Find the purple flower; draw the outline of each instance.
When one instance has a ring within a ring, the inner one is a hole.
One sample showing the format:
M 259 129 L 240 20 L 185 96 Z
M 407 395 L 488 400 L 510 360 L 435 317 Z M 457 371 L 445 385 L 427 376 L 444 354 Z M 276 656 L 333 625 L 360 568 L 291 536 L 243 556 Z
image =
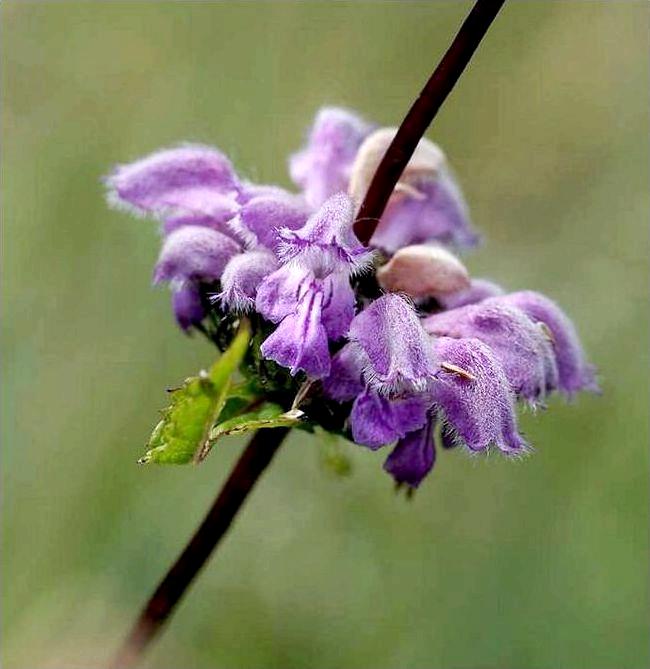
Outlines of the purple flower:
M 370 261 L 371 252 L 361 244 L 353 232 L 354 206 L 349 197 L 342 192 L 330 197 L 306 222 L 301 228 L 295 230 L 285 227 L 279 230 L 280 244 L 279 253 L 282 260 L 286 262 L 293 261 L 310 268 L 316 275 L 322 277 L 337 271 L 343 271 L 349 274 L 359 269 Z
M 295 311 L 285 317 L 277 328 L 262 344 L 261 352 L 265 358 L 273 360 L 279 364 L 290 369 L 292 376 L 302 369 L 311 378 L 322 378 L 330 372 L 330 361 L 327 334 L 321 318 L 322 314 L 323 294 L 321 290 L 309 288 L 303 291 Z
M 408 183 L 413 192 L 404 192 L 393 195 L 371 240 L 371 245 L 392 254 L 402 247 L 434 241 L 458 247 L 472 247 L 478 243 L 479 238 L 470 221 L 469 212 L 458 186 L 449 172 L 444 169 L 435 174 L 427 174 L 414 178 Z
M 551 341 L 551 345 L 555 353 L 559 375 L 559 389 L 570 396 L 581 390 L 598 392 L 599 388 L 595 376 L 595 368 L 587 361 L 574 325 L 568 317 L 555 302 L 540 294 L 532 291 L 521 291 L 498 298 L 499 301 L 513 306 L 524 312 L 530 319 L 542 325 Z
M 527 448 L 517 429 L 513 394 L 499 359 L 489 347 L 477 339 L 455 339 L 447 337 L 440 337 L 434 340 L 435 353 L 440 360 L 462 370 L 468 374 L 463 374 L 443 368 L 432 387 L 432 399 L 449 432 L 466 444 L 471 451 L 481 451 L 493 444 L 505 453 L 521 453 Z
M 350 423 L 353 439 L 357 444 L 366 446 L 374 450 L 394 442 L 398 439 L 404 437 L 410 432 L 418 429 L 426 423 L 428 404 L 426 397 L 421 395 L 413 395 L 390 399 L 367 388 L 354 402 L 350 417 Z
M 273 251 L 277 249 L 279 241 L 278 232 L 280 228 L 287 230 L 294 230 L 303 227 L 309 217 L 309 211 L 303 199 L 299 196 L 275 188 L 273 192 L 257 195 L 246 202 L 241 208 L 238 215 L 231 220 L 230 227 L 251 246 L 261 245 Z
M 273 253 L 265 249 L 257 249 L 233 256 L 226 265 L 221 278 L 222 290 L 218 297 L 223 305 L 235 311 L 247 311 L 254 308 L 258 286 L 264 278 L 276 270 L 278 266 L 277 260 Z
M 453 309 L 472 304 L 478 303 L 487 298 L 504 294 L 503 288 L 488 280 L 480 279 L 471 279 L 470 286 L 455 292 L 438 296 L 438 300 L 444 309 Z
M 371 131 L 372 127 L 355 114 L 344 109 L 336 108 L 322 108 L 316 117 L 305 148 L 290 157 L 289 169 L 292 180 L 303 189 L 306 200 L 311 207 L 317 208 L 328 198 L 335 193 L 347 190 L 351 167 L 360 146 L 364 139 Z
M 154 283 L 165 281 L 182 282 L 186 280 L 202 280 L 211 281 L 219 279 L 228 261 L 241 250 L 238 244 L 230 238 L 212 229 L 199 226 L 185 226 L 176 230 L 165 239 L 154 273 Z
M 348 343 L 332 357 L 330 376 L 323 380 L 323 389 L 325 396 L 340 402 L 348 401 L 359 396 L 365 390 L 365 384 L 363 380 L 364 354 L 362 350 L 354 344 Z
M 206 314 L 203 306 L 198 288 L 195 284 L 189 283 L 181 286 L 174 290 L 172 294 L 172 305 L 175 317 L 178 324 L 184 331 L 188 331 L 192 326 L 201 322 Z
M 195 145 L 186 145 L 160 151 L 129 165 L 119 166 L 106 179 L 109 201 L 119 207 L 124 207 L 136 213 L 158 217 L 173 216 L 208 218 L 218 225 L 226 221 L 238 192 L 239 184 L 231 164 L 225 156 L 212 148 Z
M 427 388 L 437 369 L 435 358 L 430 339 L 423 328 L 412 306 L 403 298 L 396 294 L 387 294 L 376 300 L 354 318 L 350 327 L 349 338 L 362 352 L 363 371 L 366 382 L 380 393 L 393 393 L 403 391 L 415 391 Z
M 433 467 L 435 460 L 434 430 L 436 422 L 434 418 L 430 418 L 423 427 L 409 433 L 399 441 L 384 463 L 384 470 L 390 474 L 398 484 L 405 484 L 412 488 L 417 488 Z
M 488 345 L 499 359 L 510 383 L 516 394 L 533 403 L 558 386 L 558 375 L 555 357 L 549 341 L 543 330 L 518 309 L 499 302 L 500 298 L 492 298 L 474 305 L 469 305 L 427 317 L 423 322 L 425 330 L 432 334 L 460 338 L 476 338 Z

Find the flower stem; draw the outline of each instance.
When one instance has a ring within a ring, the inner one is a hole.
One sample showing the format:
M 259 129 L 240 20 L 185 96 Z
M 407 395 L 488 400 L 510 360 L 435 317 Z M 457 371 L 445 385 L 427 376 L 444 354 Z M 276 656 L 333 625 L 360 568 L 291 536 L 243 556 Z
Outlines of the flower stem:
M 356 235 L 363 244 L 368 244 L 377 226 L 395 186 L 423 135 L 461 75 L 503 4 L 506 0 L 477 0 L 449 48 L 406 115 L 377 169 L 358 213 L 354 228 Z
M 109 664 L 110 669 L 126 669 L 136 666 L 144 652 L 158 634 L 195 577 L 229 528 L 233 520 L 260 476 L 269 464 L 288 433 L 289 428 L 277 428 L 255 432 L 206 516 L 181 554 L 162 580 L 136 620 L 124 642 Z
M 214 549 L 226 533 L 236 515 L 260 476 L 269 464 L 288 433 L 288 427 L 259 431 L 252 438 L 235 466 L 208 513 L 190 541 L 174 564 L 162 580 L 135 622 L 124 642 L 108 666 L 112 669 L 127 669 L 136 666 L 147 648 L 160 632 L 163 626 Z M 360 210 L 355 226 L 355 232 L 364 245 L 369 242 L 395 186 L 418 143 L 440 107 L 454 86 L 505 0 L 477 0 L 447 52 L 407 114 L 375 174 Z

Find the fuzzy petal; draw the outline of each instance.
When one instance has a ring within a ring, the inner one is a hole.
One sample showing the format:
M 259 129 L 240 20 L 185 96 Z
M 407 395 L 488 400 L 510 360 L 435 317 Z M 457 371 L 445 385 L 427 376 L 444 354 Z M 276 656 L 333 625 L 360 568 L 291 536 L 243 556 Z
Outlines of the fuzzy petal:
M 231 164 L 225 156 L 215 149 L 194 145 L 186 145 L 161 151 L 128 165 L 119 166 L 106 179 L 109 201 L 117 205 L 135 209 L 138 213 L 151 215 L 182 214 L 208 214 L 216 210 L 222 211 L 225 197 L 236 197 L 238 181 Z
M 322 321 L 331 340 L 336 341 L 347 334 L 355 312 L 356 298 L 347 275 L 329 275 L 323 282 L 323 287 L 325 294 L 325 301 L 323 306 Z
M 366 389 L 354 402 L 350 418 L 352 434 L 355 443 L 366 446 L 374 450 L 391 443 L 426 424 L 428 403 L 423 397 L 416 395 L 398 399 L 389 399 L 376 393 L 370 389 Z
M 253 198 L 243 206 L 238 218 L 238 223 L 256 242 L 274 251 L 279 244 L 278 229 L 294 230 L 303 227 L 309 215 L 309 211 L 303 199 L 298 196 L 285 192 L 281 194 L 263 195 Z
M 500 286 L 488 280 L 487 279 L 472 279 L 469 287 L 452 293 L 438 296 L 438 300 L 445 310 L 452 309 L 480 302 L 485 299 L 496 296 L 503 295 L 504 291 Z
M 154 282 L 194 280 L 219 280 L 228 260 L 240 251 L 239 245 L 230 238 L 209 228 L 196 226 L 185 226 L 175 231 L 166 238 L 160 253 L 154 275 Z
M 460 247 L 472 247 L 478 243 L 479 237 L 471 223 L 468 210 L 459 187 L 449 172 L 444 170 L 437 175 L 427 175 L 412 180 L 410 185 L 416 194 L 401 193 L 393 196 L 371 240 L 371 246 L 382 249 L 388 253 L 394 253 L 400 248 L 414 244 L 433 242 Z
M 533 404 L 547 393 L 556 388 L 558 383 L 558 372 L 555 357 L 549 341 L 540 327 L 534 323 L 520 310 L 502 303 L 500 298 L 492 298 L 475 305 L 470 305 L 430 316 L 423 320 L 424 328 L 431 334 L 462 338 L 473 337 L 479 339 L 490 347 L 500 360 L 507 377 L 515 393 Z
M 579 391 L 586 390 L 598 393 L 599 389 L 595 376 L 595 368 L 587 361 L 577 332 L 572 322 L 556 303 L 543 295 L 532 291 L 520 291 L 497 299 L 501 302 L 517 307 L 536 323 L 542 323 L 550 332 L 551 344 L 555 353 L 559 375 L 559 389 L 570 397 Z
M 330 359 L 326 332 L 321 322 L 321 313 L 323 296 L 321 291 L 308 291 L 302 298 L 295 312 L 284 318 L 278 327 L 262 344 L 261 351 L 264 356 L 291 370 L 292 376 L 302 369 L 310 378 L 322 378 L 330 373 Z
M 526 444 L 519 434 L 517 428 L 513 394 L 500 362 L 488 346 L 477 339 L 454 339 L 446 337 L 440 337 L 435 340 L 435 350 L 440 360 L 450 363 L 470 373 L 473 378 L 469 379 L 454 372 L 440 371 L 432 390 L 432 397 L 446 423 L 472 451 L 484 450 L 493 443 L 501 450 L 508 453 L 520 453 L 526 449 Z
M 387 294 L 376 300 L 354 318 L 350 327 L 349 338 L 365 353 L 365 363 L 364 374 L 367 382 L 379 392 L 392 392 L 404 390 L 424 390 L 436 372 L 437 366 L 430 340 L 423 328 L 412 306 L 403 298 L 395 294 Z
M 258 287 L 262 280 L 277 269 L 278 263 L 273 253 L 264 249 L 254 250 L 233 256 L 226 265 L 221 278 L 222 291 L 219 296 L 222 303 L 227 307 L 236 311 L 248 311 L 254 307 Z
M 175 290 L 172 294 L 172 305 L 177 324 L 185 331 L 189 330 L 192 326 L 201 322 L 206 314 L 203 306 L 198 288 L 193 284 L 186 284 Z
M 292 180 L 304 190 L 305 197 L 310 207 L 317 208 L 329 197 L 337 192 L 347 190 L 351 167 L 360 146 L 364 139 L 372 130 L 372 126 L 350 111 L 334 107 L 322 109 L 316 117 L 305 148 L 290 157 L 289 169 Z
M 256 310 L 261 313 L 264 317 L 272 322 L 277 323 L 287 316 L 295 311 L 301 296 L 313 280 L 313 275 L 307 270 L 294 265 L 284 265 L 264 279 L 258 287 L 256 299 Z
M 333 271 L 344 271 L 351 273 L 358 270 L 371 260 L 371 252 L 360 243 L 353 231 L 354 211 L 353 203 L 345 193 L 339 193 L 330 197 L 307 221 L 299 230 L 281 228 L 278 233 L 281 240 L 279 251 L 280 256 L 285 262 L 294 260 L 309 268 L 318 276 L 323 277 Z
M 391 474 L 398 484 L 404 483 L 413 488 L 417 488 L 433 467 L 435 460 L 435 448 L 433 434 L 436 420 L 431 419 L 421 428 L 409 433 L 399 441 L 384 463 L 384 470 Z

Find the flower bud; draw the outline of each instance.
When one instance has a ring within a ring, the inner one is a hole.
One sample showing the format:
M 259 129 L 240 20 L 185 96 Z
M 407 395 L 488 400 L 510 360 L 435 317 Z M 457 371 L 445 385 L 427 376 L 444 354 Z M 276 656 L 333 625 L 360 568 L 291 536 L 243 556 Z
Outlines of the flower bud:
M 381 287 L 389 292 L 402 292 L 414 298 L 435 297 L 452 293 L 470 287 L 470 280 L 468 271 L 459 259 L 441 246 L 427 245 L 413 245 L 398 250 L 388 263 L 377 270 L 377 279 Z

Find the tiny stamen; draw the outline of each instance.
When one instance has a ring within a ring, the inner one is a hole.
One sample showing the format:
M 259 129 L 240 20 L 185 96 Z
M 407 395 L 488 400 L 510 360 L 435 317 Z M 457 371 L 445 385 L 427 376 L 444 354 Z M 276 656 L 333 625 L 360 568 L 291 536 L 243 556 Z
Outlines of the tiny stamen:
M 445 371 L 456 374 L 468 380 L 476 380 L 476 377 L 468 371 L 462 368 L 451 363 L 445 362 L 441 362 L 440 367 Z

